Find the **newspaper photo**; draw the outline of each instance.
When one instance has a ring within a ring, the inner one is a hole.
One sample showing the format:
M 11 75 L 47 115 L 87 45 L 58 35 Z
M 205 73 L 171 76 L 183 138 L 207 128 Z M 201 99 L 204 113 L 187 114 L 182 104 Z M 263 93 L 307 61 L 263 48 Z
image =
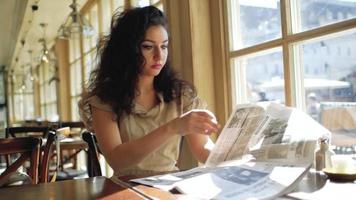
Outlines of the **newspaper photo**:
M 272 199 L 290 192 L 313 164 L 316 141 L 322 137 L 330 137 L 330 132 L 302 111 L 274 103 L 264 106 L 252 104 L 239 105 L 234 110 L 219 136 L 204 166 L 185 171 L 169 174 L 130 180 L 134 182 L 151 186 L 166 190 L 174 189 L 193 198 L 206 199 Z

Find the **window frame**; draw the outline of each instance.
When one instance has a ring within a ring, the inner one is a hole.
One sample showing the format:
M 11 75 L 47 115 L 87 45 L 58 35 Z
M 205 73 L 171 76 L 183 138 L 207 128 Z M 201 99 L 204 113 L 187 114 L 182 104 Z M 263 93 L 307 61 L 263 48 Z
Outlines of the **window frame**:
M 227 69 L 229 76 L 227 79 L 231 93 L 233 93 L 233 88 L 238 87 L 236 90 L 245 92 L 246 88 L 242 88 L 240 83 L 237 87 L 234 83 L 236 78 L 233 73 L 233 64 L 231 61 L 235 58 L 241 58 L 246 56 L 250 56 L 256 53 L 278 47 L 282 47 L 283 60 L 284 64 L 285 96 L 285 105 L 296 107 L 305 110 L 305 98 L 303 80 L 303 72 L 299 62 L 300 58 L 299 51 L 295 46 L 295 45 L 305 41 L 323 37 L 326 37 L 345 32 L 356 28 L 356 18 L 354 18 L 322 26 L 305 31 L 295 33 L 291 32 L 297 28 L 292 26 L 292 20 L 295 20 L 297 25 L 297 16 L 292 17 L 291 10 L 294 9 L 299 9 L 296 1 L 286 0 L 280 0 L 280 4 L 282 37 L 277 39 L 268 41 L 255 45 L 233 51 L 231 49 L 230 39 L 231 37 L 229 19 L 231 11 L 231 7 L 229 4 L 230 0 L 223 0 L 223 13 L 225 38 L 225 45 Z M 236 94 L 237 98 L 235 99 L 234 95 L 225 94 L 229 96 L 230 108 L 230 112 L 232 107 L 238 103 L 245 103 L 245 97 Z M 237 79 L 243 80 L 242 76 Z

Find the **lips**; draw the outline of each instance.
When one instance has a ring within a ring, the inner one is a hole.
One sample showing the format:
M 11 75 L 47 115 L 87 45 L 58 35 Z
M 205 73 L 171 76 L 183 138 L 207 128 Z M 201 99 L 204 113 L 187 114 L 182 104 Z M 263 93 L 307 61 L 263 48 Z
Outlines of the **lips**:
M 150 66 L 152 67 L 150 68 L 159 69 L 163 66 L 160 64 L 155 64 Z

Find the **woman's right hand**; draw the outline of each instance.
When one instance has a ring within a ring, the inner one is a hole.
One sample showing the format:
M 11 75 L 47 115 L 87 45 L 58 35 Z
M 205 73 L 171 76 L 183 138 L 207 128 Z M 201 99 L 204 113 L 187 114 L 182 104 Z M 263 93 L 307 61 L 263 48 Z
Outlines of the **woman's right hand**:
M 201 110 L 195 109 L 183 114 L 183 115 L 177 118 L 173 121 L 175 128 L 178 134 L 182 135 L 195 134 L 200 134 L 209 135 L 213 133 L 217 133 L 220 127 L 220 126 L 217 122 L 216 118 L 213 113 L 207 110 Z

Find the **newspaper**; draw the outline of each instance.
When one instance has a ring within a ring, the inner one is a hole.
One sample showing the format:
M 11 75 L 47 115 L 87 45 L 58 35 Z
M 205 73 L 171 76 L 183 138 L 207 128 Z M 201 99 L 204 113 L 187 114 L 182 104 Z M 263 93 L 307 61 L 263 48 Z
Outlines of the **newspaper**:
M 290 192 L 312 165 L 314 158 L 314 151 L 317 140 L 321 137 L 330 137 L 331 133 L 302 111 L 292 108 L 273 103 L 264 106 L 260 106 L 255 104 L 246 104 L 237 106 L 234 110 L 222 131 L 217 141 L 204 166 L 181 172 L 174 173 L 131 180 L 131 181 L 167 190 L 175 189 L 191 197 L 198 199 L 272 199 Z

